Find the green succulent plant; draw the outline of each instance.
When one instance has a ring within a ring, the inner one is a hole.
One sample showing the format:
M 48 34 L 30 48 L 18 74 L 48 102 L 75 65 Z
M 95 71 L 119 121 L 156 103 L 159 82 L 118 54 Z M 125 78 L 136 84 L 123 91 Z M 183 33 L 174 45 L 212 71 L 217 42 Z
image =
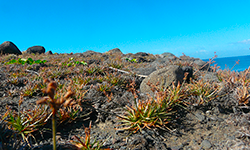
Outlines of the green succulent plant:
M 137 59 L 135 57 L 134 59 L 126 58 L 126 59 L 128 62 L 137 63 Z
M 34 60 L 31 58 L 26 59 L 24 58 L 19 58 L 17 59 L 13 59 L 6 63 L 7 64 L 23 64 L 21 65 L 27 64 L 31 65 L 34 64 L 44 64 L 44 63 L 48 61 L 46 60 Z

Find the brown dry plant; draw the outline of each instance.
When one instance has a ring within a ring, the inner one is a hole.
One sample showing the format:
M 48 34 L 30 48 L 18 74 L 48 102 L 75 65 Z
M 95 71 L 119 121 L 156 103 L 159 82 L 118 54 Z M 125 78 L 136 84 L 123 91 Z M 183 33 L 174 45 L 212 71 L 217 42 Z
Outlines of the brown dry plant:
M 37 101 L 37 105 L 41 104 L 45 104 L 49 105 L 52 111 L 52 118 L 53 142 L 53 149 L 56 150 L 56 116 L 58 112 L 58 109 L 62 106 L 66 107 L 67 106 L 71 106 L 75 104 L 75 103 L 74 99 L 71 98 L 75 93 L 72 91 L 70 86 L 69 85 L 67 93 L 63 96 L 59 98 L 55 99 L 54 97 L 56 93 L 57 85 L 58 84 L 54 81 L 50 81 L 49 79 L 45 79 L 44 82 L 48 84 L 46 89 L 43 90 L 44 93 L 48 94 L 48 97 L 45 97 L 40 100 Z M 72 81 L 71 82 L 72 84 Z

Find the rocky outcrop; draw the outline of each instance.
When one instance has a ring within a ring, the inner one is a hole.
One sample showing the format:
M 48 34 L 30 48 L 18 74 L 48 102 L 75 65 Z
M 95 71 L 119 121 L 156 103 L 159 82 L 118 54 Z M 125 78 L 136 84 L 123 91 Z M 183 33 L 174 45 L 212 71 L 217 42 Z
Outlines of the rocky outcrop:
M 160 69 L 160 67 L 169 65 L 169 59 L 167 58 L 157 58 L 157 59 L 148 65 L 144 67 L 140 68 L 137 68 L 133 71 L 135 72 L 142 75 L 150 75 L 150 74 L 158 69 Z
M 33 47 L 29 47 L 26 51 L 26 53 L 30 54 L 34 53 L 35 54 L 39 53 L 37 54 L 44 54 L 45 52 L 45 48 L 42 46 L 31 46 Z
M 110 50 L 106 53 L 109 54 L 117 54 L 122 55 L 123 54 L 119 48 L 115 48 Z
M 90 50 L 87 51 L 82 53 L 77 53 L 77 55 L 84 57 L 90 57 L 94 55 L 101 55 L 101 53 Z
M 19 55 L 22 54 L 22 53 L 15 44 L 9 41 L 7 41 L 3 42 L 0 46 L 0 54 L 15 54 Z
M 49 55 L 53 54 L 52 51 L 48 51 L 44 54 Z
M 139 52 L 133 55 L 136 57 L 142 57 L 149 56 L 149 54 L 144 52 Z
M 209 70 L 210 68 L 210 64 L 204 61 L 199 58 L 190 57 L 185 55 L 181 56 L 180 56 L 178 61 L 180 61 L 184 63 L 186 62 L 187 63 L 194 65 L 195 68 L 201 70 Z
M 160 54 L 160 57 L 164 58 L 165 57 L 169 58 L 167 57 L 171 58 L 176 56 L 175 55 L 171 53 L 167 52 Z
M 132 60 L 136 60 L 134 61 L 138 63 L 148 62 L 152 62 L 156 59 L 155 56 L 149 54 L 144 52 L 139 52 L 134 54 L 130 53 L 126 54 L 125 55 L 123 58 L 125 60 L 135 62 Z
M 182 83 L 183 81 L 184 75 L 187 71 L 188 75 L 187 79 L 191 79 L 189 78 L 192 77 L 193 71 L 191 67 L 182 67 L 175 65 L 170 65 L 162 69 L 160 69 L 152 73 L 146 78 L 143 80 L 140 86 L 140 88 L 141 92 L 146 93 L 152 94 L 151 87 L 147 84 L 150 83 L 154 85 L 158 85 L 157 86 L 160 90 L 162 87 L 165 88 L 169 87 L 173 82 L 176 86 L 178 83 L 178 82 Z
M 200 59 L 196 59 L 195 61 L 194 59 L 194 64 L 197 65 L 198 69 L 201 70 L 208 70 L 210 66 L 210 64 Z
M 180 58 L 177 57 L 170 53 L 166 53 L 168 52 L 161 54 L 160 54 L 158 58 L 154 59 L 155 60 L 148 65 L 142 68 L 137 68 L 133 70 L 135 72 L 142 75 L 148 75 L 160 68 L 170 65 L 176 65 L 189 66 L 193 66 L 193 69 L 207 71 L 211 71 L 209 63 L 206 62 L 198 58 L 195 58 L 187 56 L 180 56 Z M 137 58 L 133 56 L 136 54 L 130 54 L 132 55 L 128 58 L 130 59 L 134 58 L 138 59 Z M 150 62 L 148 61 L 143 61 L 146 62 Z M 145 58 L 148 57 L 147 55 Z
M 32 54 L 31 53 L 37 54 L 35 53 L 41 54 L 45 53 L 45 48 L 42 46 L 31 46 L 33 47 L 29 47 L 26 51 L 26 53 Z

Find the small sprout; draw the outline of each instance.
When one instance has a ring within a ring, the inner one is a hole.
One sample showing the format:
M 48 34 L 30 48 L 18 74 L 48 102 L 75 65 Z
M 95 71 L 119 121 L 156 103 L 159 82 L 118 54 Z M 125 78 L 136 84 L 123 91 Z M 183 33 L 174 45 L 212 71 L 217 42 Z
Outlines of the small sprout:
M 110 148 L 106 148 L 106 149 L 101 148 L 103 145 L 105 141 L 103 142 L 96 141 L 96 140 L 95 138 L 93 142 L 91 142 L 90 131 L 91 133 L 91 123 L 90 121 L 89 128 L 85 127 L 85 138 L 76 136 L 73 137 L 78 141 L 72 141 L 74 140 L 69 141 L 72 142 L 74 146 L 75 146 L 79 149 L 84 150 L 111 150 Z
M 75 64 L 78 64 L 76 65 L 80 64 L 80 61 L 75 61 Z
M 74 58 L 72 57 L 68 59 L 70 60 L 69 61 L 65 63 L 62 63 L 63 66 L 68 66 L 69 67 L 79 65 L 86 65 L 88 64 L 84 61 L 74 61 Z
M 70 61 L 67 65 L 68 67 L 72 66 L 72 63 Z
M 32 65 L 34 61 L 33 60 L 32 58 L 28 58 L 26 61 L 26 63 L 29 63 L 27 64 Z
M 126 58 L 126 59 L 128 62 L 137 63 L 137 59 L 136 58 L 130 59 L 132 58 Z
M 80 64 L 84 65 L 88 65 L 87 64 L 85 61 L 81 61 Z

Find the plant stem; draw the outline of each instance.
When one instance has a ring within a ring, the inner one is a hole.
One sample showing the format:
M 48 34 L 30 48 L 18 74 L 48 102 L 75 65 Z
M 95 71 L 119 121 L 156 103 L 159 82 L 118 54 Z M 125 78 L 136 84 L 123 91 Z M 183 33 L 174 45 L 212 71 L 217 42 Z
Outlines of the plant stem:
M 53 150 L 56 150 L 56 113 L 53 113 L 52 118 L 52 127 L 53 141 Z

